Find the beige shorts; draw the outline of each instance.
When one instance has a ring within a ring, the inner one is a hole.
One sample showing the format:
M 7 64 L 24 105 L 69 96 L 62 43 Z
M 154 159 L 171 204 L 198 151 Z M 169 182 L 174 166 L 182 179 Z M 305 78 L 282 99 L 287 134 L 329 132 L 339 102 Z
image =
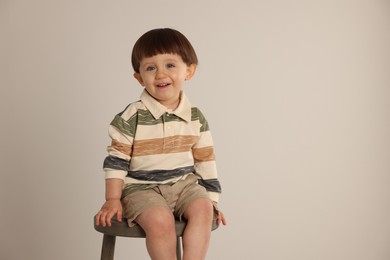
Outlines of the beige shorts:
M 185 210 L 189 205 L 193 201 L 200 198 L 203 198 L 211 200 L 205 188 L 198 184 L 198 178 L 193 174 L 189 174 L 185 180 L 181 180 L 173 184 L 163 184 L 151 189 L 141 190 L 135 191 L 122 198 L 123 212 L 123 216 L 127 219 L 129 227 L 135 225 L 134 221 L 142 212 L 151 207 L 158 207 L 156 206 L 164 207 L 173 212 L 176 218 L 181 218 Z

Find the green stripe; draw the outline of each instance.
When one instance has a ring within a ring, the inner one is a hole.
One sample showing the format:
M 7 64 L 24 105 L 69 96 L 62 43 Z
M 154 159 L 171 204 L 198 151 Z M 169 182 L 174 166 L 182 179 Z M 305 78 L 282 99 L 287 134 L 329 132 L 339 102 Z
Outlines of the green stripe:
M 149 110 L 146 110 L 138 109 L 137 113 L 138 115 L 138 124 L 143 125 L 155 125 L 160 124 L 163 122 L 161 116 L 159 119 L 155 119 Z
M 202 132 L 209 131 L 209 127 L 208 123 L 203 114 L 198 108 L 194 107 L 193 109 L 192 107 L 192 121 L 199 120 L 199 121 L 201 125 L 200 132 Z
M 164 122 L 172 122 L 176 121 L 179 122 L 184 120 L 177 116 L 173 114 L 168 115 L 166 114 L 157 119 L 155 119 L 149 110 L 138 109 L 136 113 L 130 117 L 127 121 L 122 118 L 120 114 L 116 116 L 111 123 L 111 125 L 117 128 L 121 132 L 129 136 L 134 137 L 136 129 L 137 123 L 140 125 L 149 125 L 149 126 L 161 124 Z M 198 108 L 194 107 L 191 110 L 191 121 L 199 121 L 201 125 L 200 132 L 209 131 L 209 126 L 207 121 L 201 111 Z
M 161 124 L 164 122 L 183 122 L 185 121 L 181 118 L 173 114 L 169 114 L 169 117 L 167 113 L 163 114 L 160 118 L 156 119 L 153 116 L 149 110 L 143 110 L 139 109 L 137 113 L 138 113 L 138 124 L 143 125 L 154 125 Z
M 131 137 L 134 137 L 136 126 L 136 115 L 133 115 L 129 120 L 125 121 L 120 115 L 116 115 L 111 123 L 111 125 L 115 127 L 122 133 Z
M 198 108 L 196 107 L 192 107 L 191 110 L 191 121 L 195 121 L 199 120 L 199 112 L 200 112 Z

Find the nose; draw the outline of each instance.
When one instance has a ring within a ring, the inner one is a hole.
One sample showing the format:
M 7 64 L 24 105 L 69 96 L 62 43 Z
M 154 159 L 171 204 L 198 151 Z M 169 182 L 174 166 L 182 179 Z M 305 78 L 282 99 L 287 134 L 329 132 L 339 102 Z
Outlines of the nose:
M 160 79 L 165 77 L 166 75 L 165 71 L 162 69 L 157 69 L 156 74 L 156 79 Z

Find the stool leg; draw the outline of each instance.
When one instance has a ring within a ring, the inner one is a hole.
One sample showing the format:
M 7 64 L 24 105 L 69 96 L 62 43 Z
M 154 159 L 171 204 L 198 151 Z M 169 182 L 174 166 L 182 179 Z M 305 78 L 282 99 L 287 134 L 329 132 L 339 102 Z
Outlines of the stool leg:
M 104 233 L 103 240 L 101 255 L 101 260 L 113 260 L 114 258 L 115 244 L 116 240 L 116 236 L 113 236 L 105 234 Z
M 181 260 L 181 238 L 179 237 L 177 237 L 176 252 L 177 256 L 177 260 Z

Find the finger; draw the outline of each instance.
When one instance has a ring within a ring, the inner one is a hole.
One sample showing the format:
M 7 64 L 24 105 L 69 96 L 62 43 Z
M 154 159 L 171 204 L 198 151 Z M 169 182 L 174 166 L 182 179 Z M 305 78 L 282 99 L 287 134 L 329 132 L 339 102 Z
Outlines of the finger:
M 114 214 L 110 213 L 106 215 L 106 221 L 108 226 L 111 227 L 112 223 L 111 224 L 111 220 L 113 216 L 113 215 Z
M 222 223 L 223 225 L 227 225 L 227 222 L 225 218 L 222 218 Z
M 221 224 L 226 225 L 226 220 L 222 212 L 219 211 L 218 217 L 217 219 L 218 223 L 217 221 L 218 224 L 223 223 Z
M 95 225 L 97 225 L 98 227 L 99 223 L 99 211 L 95 216 Z
M 122 211 L 120 210 L 118 210 L 117 214 L 117 218 L 118 222 L 122 222 Z
M 218 213 L 217 222 L 218 226 L 221 222 L 221 215 L 219 211 Z
M 221 214 L 221 220 L 223 225 L 227 225 L 227 222 L 223 214 Z
M 95 223 L 98 227 L 100 224 L 100 219 L 101 211 L 99 211 L 96 216 Z
M 100 217 L 100 222 L 103 227 L 106 227 L 106 217 L 107 213 L 106 212 L 102 212 L 101 216 Z

